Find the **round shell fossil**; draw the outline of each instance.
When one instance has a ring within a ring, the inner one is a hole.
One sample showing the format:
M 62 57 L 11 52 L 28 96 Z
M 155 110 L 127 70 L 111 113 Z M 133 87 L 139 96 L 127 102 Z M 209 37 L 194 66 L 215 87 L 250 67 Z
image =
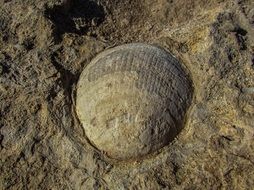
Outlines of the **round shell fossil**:
M 138 43 L 119 46 L 105 51 L 96 56 L 87 67 L 83 70 L 78 83 L 76 108 L 78 116 L 84 128 L 86 135 L 94 146 L 108 155 L 109 157 L 122 160 L 137 158 L 145 155 L 161 148 L 173 140 L 183 127 L 183 122 L 186 111 L 190 104 L 193 90 L 191 81 L 179 62 L 170 54 L 159 47 Z

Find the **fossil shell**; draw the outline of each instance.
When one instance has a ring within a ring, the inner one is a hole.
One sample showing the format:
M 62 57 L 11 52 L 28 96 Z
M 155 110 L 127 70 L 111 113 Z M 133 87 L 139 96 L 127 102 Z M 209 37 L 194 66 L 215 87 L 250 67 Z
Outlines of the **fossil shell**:
M 76 107 L 78 116 L 84 128 L 86 134 L 92 144 L 112 158 L 119 159 L 126 159 L 137 158 L 145 155 L 163 147 L 175 138 L 182 128 L 186 111 L 190 104 L 192 96 L 192 83 L 179 62 L 170 54 L 159 47 L 138 43 L 119 46 L 105 51 L 94 58 L 89 65 L 85 68 L 80 77 L 77 90 L 77 102 Z

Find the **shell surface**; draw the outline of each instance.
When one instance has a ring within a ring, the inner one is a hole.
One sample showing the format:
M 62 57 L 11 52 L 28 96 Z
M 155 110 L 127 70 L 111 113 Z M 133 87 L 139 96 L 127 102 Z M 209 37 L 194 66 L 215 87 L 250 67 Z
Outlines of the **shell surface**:
M 112 158 L 123 160 L 126 159 L 138 158 L 161 148 L 171 142 L 182 129 L 184 117 L 192 99 L 192 84 L 190 79 L 181 65 L 173 56 L 164 50 L 155 46 L 138 43 L 119 46 L 105 51 L 96 56 L 87 67 L 83 70 L 78 83 L 76 109 L 78 116 L 87 136 L 92 144 Z

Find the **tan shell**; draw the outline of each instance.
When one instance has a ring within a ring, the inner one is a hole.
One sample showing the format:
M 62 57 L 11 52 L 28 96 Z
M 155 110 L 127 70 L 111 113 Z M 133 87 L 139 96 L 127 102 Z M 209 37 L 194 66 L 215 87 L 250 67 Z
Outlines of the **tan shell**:
M 93 59 L 89 65 L 85 68 L 80 77 L 77 90 L 77 114 L 85 130 L 86 135 L 89 139 L 98 149 L 103 151 L 110 157 L 118 159 L 127 159 L 140 157 L 161 148 L 174 139 L 181 129 L 186 111 L 191 101 L 192 95 L 192 83 L 179 63 L 173 56 L 162 49 L 155 46 L 136 43 L 138 44 L 127 44 L 110 49 L 103 52 Z

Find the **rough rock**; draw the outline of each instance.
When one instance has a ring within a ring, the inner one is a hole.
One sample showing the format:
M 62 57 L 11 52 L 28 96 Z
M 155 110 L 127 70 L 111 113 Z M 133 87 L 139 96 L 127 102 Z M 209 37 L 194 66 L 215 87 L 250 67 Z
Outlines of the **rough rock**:
M 118 1 L 110 0 L 0 0 L 0 153 L 0 189 L 252 189 L 254 185 L 254 92 L 254 5 L 253 0 L 148 0 L 144 1 L 134 0 Z M 76 103 L 75 99 L 78 79 L 82 71 L 97 54 L 107 48 L 134 42 L 155 44 L 174 54 L 189 71 L 194 87 L 193 100 L 183 129 L 172 143 L 144 159 L 124 162 L 113 162 L 89 143 L 84 130 L 77 117 L 75 109 Z

